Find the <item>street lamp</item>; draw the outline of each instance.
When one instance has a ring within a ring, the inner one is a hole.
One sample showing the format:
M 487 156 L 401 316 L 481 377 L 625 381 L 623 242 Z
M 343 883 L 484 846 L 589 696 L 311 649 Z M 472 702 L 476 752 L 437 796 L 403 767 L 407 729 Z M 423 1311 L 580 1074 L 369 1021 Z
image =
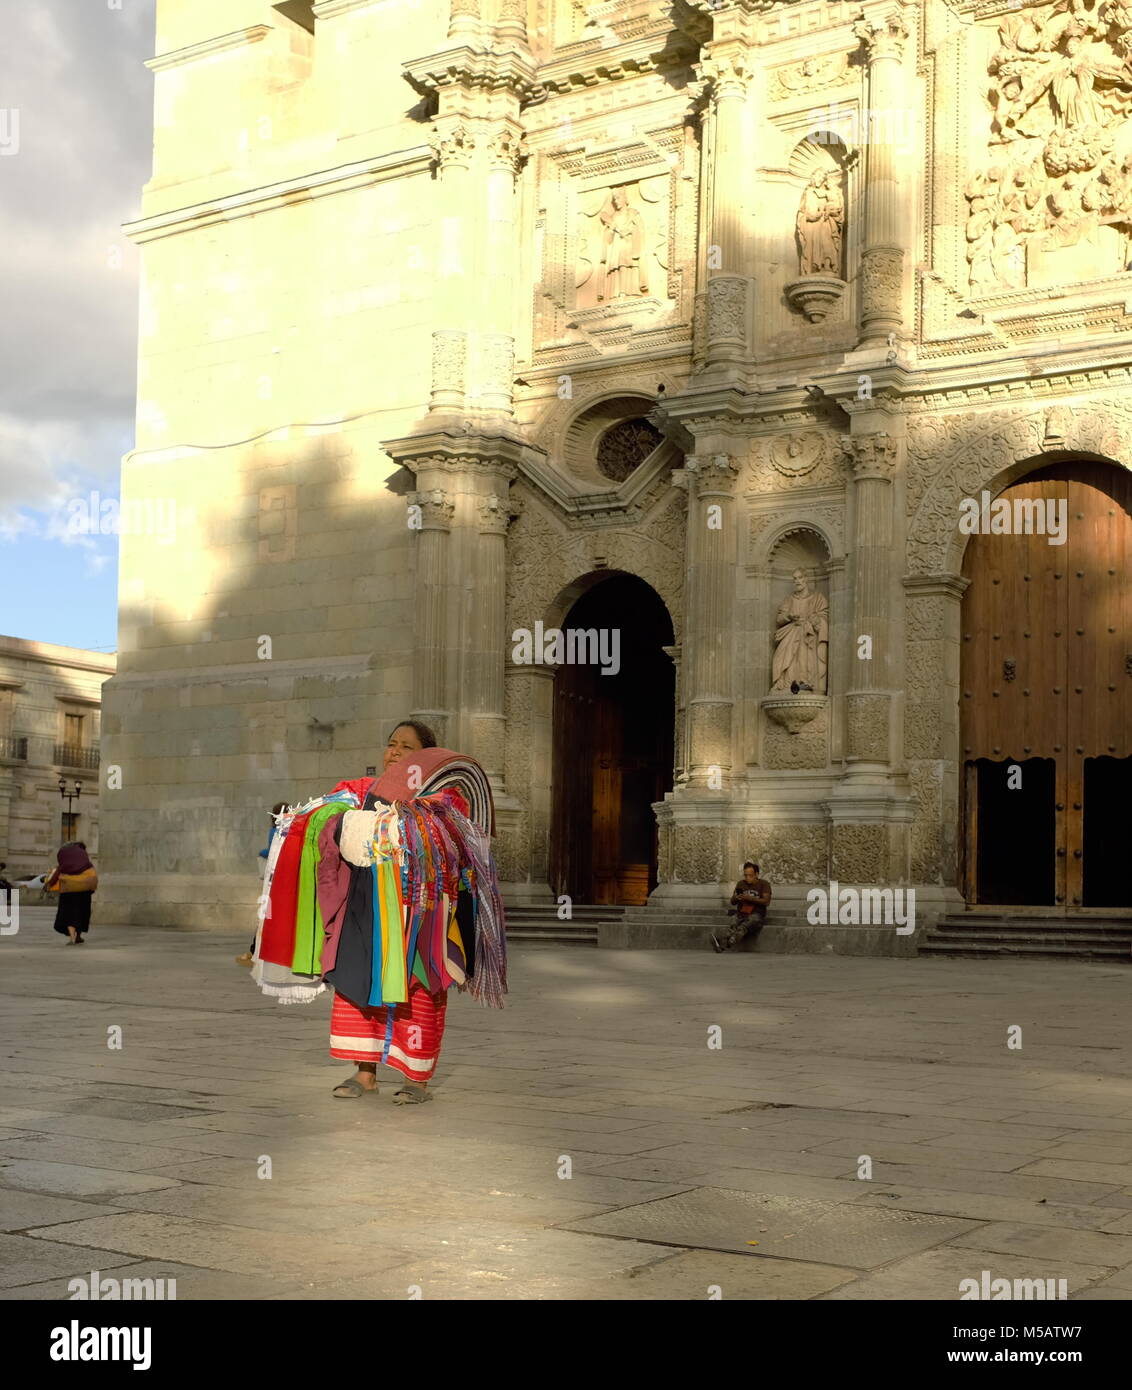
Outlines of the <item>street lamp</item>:
M 65 779 L 61 777 L 59 781 L 59 789 L 61 800 L 65 800 L 67 805 L 66 814 L 68 818 L 72 817 L 74 804 L 81 798 L 82 784 L 80 780 L 75 780 L 73 793 L 68 791 Z

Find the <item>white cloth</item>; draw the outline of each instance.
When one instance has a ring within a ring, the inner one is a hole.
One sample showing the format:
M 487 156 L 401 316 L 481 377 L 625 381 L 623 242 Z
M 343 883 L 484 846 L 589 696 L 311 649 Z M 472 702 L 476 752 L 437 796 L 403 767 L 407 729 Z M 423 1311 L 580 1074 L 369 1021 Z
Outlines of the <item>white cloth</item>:
M 352 810 L 343 813 L 339 847 L 341 857 L 348 863 L 356 867 L 370 867 L 373 862 L 373 843 L 379 811 Z

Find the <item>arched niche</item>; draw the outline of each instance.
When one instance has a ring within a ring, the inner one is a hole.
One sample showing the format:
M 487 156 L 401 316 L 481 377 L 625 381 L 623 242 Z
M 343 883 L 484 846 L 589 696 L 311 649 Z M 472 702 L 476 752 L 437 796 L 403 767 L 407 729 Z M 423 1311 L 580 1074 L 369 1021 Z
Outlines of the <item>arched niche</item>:
M 827 129 L 812 130 L 795 145 L 788 159 L 783 212 L 790 222 L 783 226 L 783 241 L 789 240 L 791 250 L 782 262 L 788 269 L 784 293 L 793 308 L 812 322 L 820 322 L 837 312 L 857 258 L 857 155 L 837 132 Z M 814 215 L 826 206 L 832 215 L 826 220 Z

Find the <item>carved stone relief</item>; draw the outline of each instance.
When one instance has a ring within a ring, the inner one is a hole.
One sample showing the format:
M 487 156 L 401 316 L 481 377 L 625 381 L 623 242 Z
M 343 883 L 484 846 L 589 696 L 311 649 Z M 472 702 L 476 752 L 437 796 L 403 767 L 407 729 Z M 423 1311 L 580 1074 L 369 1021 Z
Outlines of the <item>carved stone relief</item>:
M 849 55 L 845 51 L 806 58 L 800 62 L 777 69 L 772 75 L 770 100 L 783 100 L 794 95 L 818 91 L 846 79 Z
M 668 255 L 667 214 L 664 206 L 668 182 L 667 175 L 593 191 L 581 195 L 578 222 L 578 257 L 575 283 L 577 308 L 589 308 L 645 296 L 665 295 Z
M 966 235 L 971 290 L 984 293 L 1003 288 L 1040 287 L 1121 272 L 1129 267 L 1132 248 L 1132 139 L 1127 127 L 1132 107 L 1132 4 L 1127 0 L 1057 0 L 1005 16 L 998 27 L 999 43 L 989 62 L 987 152 L 964 188 L 969 207 Z
M 908 491 L 909 509 L 908 572 L 924 575 L 947 572 L 957 553 L 959 502 L 966 497 L 975 497 L 1011 467 L 1041 455 L 1046 438 L 1046 410 L 1033 408 L 1004 412 L 909 418 L 908 427 Z M 1104 456 L 1119 462 L 1132 459 L 1132 408 L 1115 396 L 1094 399 L 1057 423 L 1066 432 L 1059 448 Z
M 780 473 L 790 477 L 797 477 L 809 473 L 821 463 L 825 454 L 825 442 L 823 436 L 814 430 L 803 433 L 777 436 L 770 442 L 769 454 L 772 465 Z

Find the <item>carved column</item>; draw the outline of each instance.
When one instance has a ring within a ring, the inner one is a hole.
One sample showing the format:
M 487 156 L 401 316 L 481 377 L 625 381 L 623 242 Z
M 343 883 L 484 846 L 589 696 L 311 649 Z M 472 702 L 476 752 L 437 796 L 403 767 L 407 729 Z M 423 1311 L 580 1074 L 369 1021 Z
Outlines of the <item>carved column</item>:
M 471 612 L 468 633 L 465 698 L 471 712 L 472 752 L 483 766 L 497 792 L 504 786 L 505 676 L 506 654 L 506 534 L 514 511 L 507 495 L 510 478 L 506 473 L 493 473 L 489 479 L 490 491 L 476 498 L 475 519 L 476 537 L 475 570 L 470 587 Z
M 908 189 L 902 190 L 895 129 L 907 110 L 903 64 L 904 46 L 909 36 L 902 18 L 894 13 L 877 27 L 862 18 L 853 27 L 865 48 L 868 62 L 866 133 L 865 222 L 861 263 L 861 346 L 884 346 L 890 333 L 898 332 L 902 324 L 904 212 Z
M 478 32 L 481 18 L 481 0 L 450 0 L 450 20 L 447 37 L 475 36 Z
M 706 366 L 742 361 L 747 354 L 747 328 L 750 280 L 744 198 L 751 174 L 751 163 L 747 101 L 752 71 L 744 50 L 710 56 L 699 66 L 700 75 L 710 83 L 710 110 L 711 207 L 706 232 L 708 245 L 706 295 Z
M 414 717 L 428 724 L 443 745 L 449 710 L 447 644 L 450 529 L 456 504 L 444 488 L 427 486 L 429 470 L 421 469 L 417 480 L 425 485 L 409 496 L 408 501 L 419 508 L 419 531 L 416 548 L 416 642 L 414 658 Z
M 718 768 L 725 779 L 732 769 L 733 651 L 735 640 L 734 603 L 738 542 L 736 533 L 735 494 L 738 466 L 729 455 L 687 456 L 683 481 L 688 487 L 687 567 L 684 682 L 687 716 L 684 764 L 689 784 L 705 785 L 711 768 Z
M 472 187 L 471 174 L 475 139 L 462 121 L 434 131 L 430 145 L 438 168 L 438 199 L 440 234 L 437 269 L 438 283 L 436 303 L 444 307 L 445 325 L 433 333 L 432 380 L 429 409 L 460 412 L 465 408 L 467 385 L 467 298 L 470 279 L 467 261 L 468 203 Z
M 892 665 L 890 620 L 894 531 L 894 478 L 897 456 L 897 441 L 884 432 L 850 438 L 845 449 L 855 482 L 854 502 L 853 591 L 854 630 L 848 683 L 846 761 L 884 763 L 889 761 L 891 709 L 890 685 Z M 871 659 L 860 659 L 860 638 L 871 638 Z
M 522 154 L 522 132 L 509 126 L 498 132 L 489 142 L 486 153 L 487 169 L 482 233 L 485 239 L 478 319 L 484 327 L 479 336 L 479 366 L 478 395 L 471 403 L 493 413 L 512 417 L 515 345 L 513 336 L 515 268 L 518 254 L 515 231 L 515 187 Z
M 499 37 L 525 46 L 527 42 L 526 10 L 527 6 L 526 0 L 500 0 L 496 32 Z

